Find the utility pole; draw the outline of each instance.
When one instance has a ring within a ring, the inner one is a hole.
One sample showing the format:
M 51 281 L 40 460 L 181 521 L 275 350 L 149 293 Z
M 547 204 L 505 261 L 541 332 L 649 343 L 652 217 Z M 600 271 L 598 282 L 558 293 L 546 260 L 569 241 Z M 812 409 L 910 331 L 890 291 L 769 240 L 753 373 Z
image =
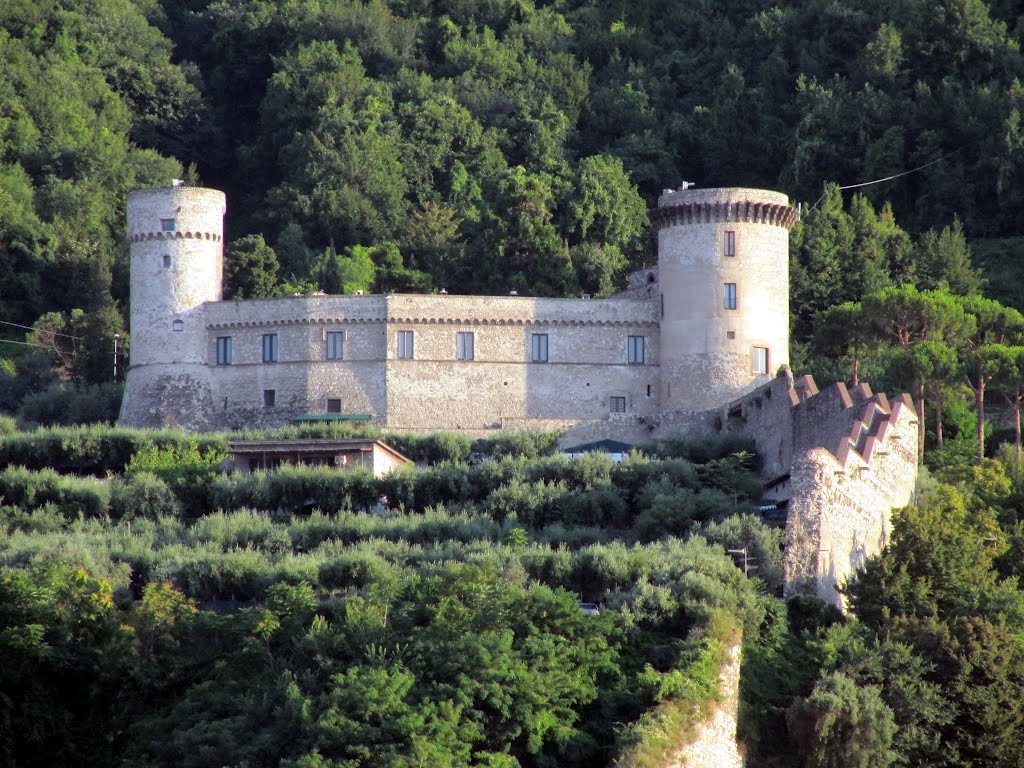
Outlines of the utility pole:
M 743 569 L 745 577 L 749 575 L 749 562 L 748 551 L 745 547 L 741 549 L 728 549 L 727 552 L 731 554 L 738 554 L 742 555 L 743 561 Z

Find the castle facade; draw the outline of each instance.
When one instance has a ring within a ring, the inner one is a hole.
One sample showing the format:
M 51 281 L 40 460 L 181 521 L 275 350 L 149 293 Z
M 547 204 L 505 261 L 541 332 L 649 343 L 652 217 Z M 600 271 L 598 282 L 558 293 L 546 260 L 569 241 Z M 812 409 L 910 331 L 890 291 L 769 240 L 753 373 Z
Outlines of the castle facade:
M 659 234 L 658 270 L 649 271 L 650 283 L 611 299 L 544 299 L 515 296 L 401 295 L 343 296 L 314 295 L 243 301 L 222 301 L 224 194 L 207 188 L 173 187 L 132 192 L 128 202 L 128 235 L 131 257 L 131 358 L 121 422 L 133 426 L 175 426 L 198 430 L 280 425 L 305 414 L 368 414 L 379 426 L 401 429 L 484 429 L 509 426 L 547 426 L 717 407 L 751 390 L 788 362 L 788 231 L 798 216 L 783 194 L 753 189 L 687 189 L 663 194 L 652 217 Z
M 891 401 L 862 385 L 849 390 L 840 383 L 819 393 L 811 377 L 794 378 L 789 371 L 789 231 L 799 216 L 784 194 L 743 188 L 666 190 L 650 217 L 658 233 L 658 266 L 633 275 L 628 290 L 610 299 L 437 295 L 306 296 L 240 301 L 222 301 L 224 194 L 207 188 L 173 187 L 135 191 L 128 198 L 127 225 L 131 271 L 131 355 L 120 421 L 127 426 L 219 430 L 282 425 L 299 417 L 366 416 L 385 429 L 479 431 L 515 427 L 568 430 L 568 442 L 613 437 L 633 442 L 683 434 L 735 433 L 753 437 L 761 457 L 766 491 L 786 512 L 786 589 L 842 603 L 836 585 L 888 542 L 891 509 L 911 502 L 916 477 L 917 420 L 908 395 Z

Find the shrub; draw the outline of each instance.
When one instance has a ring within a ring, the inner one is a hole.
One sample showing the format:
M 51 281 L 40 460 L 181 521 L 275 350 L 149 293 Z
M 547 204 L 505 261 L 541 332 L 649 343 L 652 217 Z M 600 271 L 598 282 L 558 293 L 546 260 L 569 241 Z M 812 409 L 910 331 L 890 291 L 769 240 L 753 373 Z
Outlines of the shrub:
M 22 420 L 47 426 L 98 423 L 114 423 L 118 418 L 124 385 L 115 383 L 90 384 L 85 385 L 62 383 L 56 383 L 41 391 L 28 394 L 23 398 L 18 409 L 18 415 Z
M 570 491 L 562 482 L 526 482 L 515 479 L 508 484 L 494 491 L 488 498 L 485 504 L 485 509 L 497 522 L 512 518 L 529 527 L 537 528 L 560 520 L 564 513 L 564 507 Z
M 0 436 L 0 465 L 21 465 L 34 470 L 51 468 L 63 473 L 100 476 L 123 472 L 133 455 L 145 448 L 153 446 L 184 446 L 194 439 L 203 453 L 211 449 L 222 451 L 227 450 L 227 439 L 222 436 L 189 437 L 180 432 L 132 429 L 95 425 L 85 426 L 55 427 Z
M 381 439 L 417 463 L 432 465 L 448 462 L 464 463 L 468 460 L 473 442 L 469 437 L 456 432 L 443 431 L 424 435 L 418 435 L 406 433 L 387 433 Z
M 151 472 L 139 471 L 127 479 L 115 481 L 112 485 L 110 512 L 112 517 L 116 519 L 149 518 L 154 520 L 161 516 L 179 514 L 180 504 L 176 495 L 165 481 Z
M 756 448 L 752 438 L 740 435 L 726 433 L 698 438 L 667 438 L 638 447 L 644 453 L 662 458 L 671 458 L 684 459 L 696 464 L 702 464 L 743 452 L 756 455 Z
M 99 517 L 107 514 L 110 495 L 108 483 L 94 479 L 63 476 L 52 470 L 46 469 L 34 472 L 23 467 L 13 467 L 0 472 L 0 498 L 10 503 L 28 510 L 50 504 L 56 505 L 65 516 Z
M 627 506 L 620 493 L 609 485 L 592 488 L 581 493 L 568 494 L 562 505 L 564 525 L 596 526 L 624 528 L 629 526 L 629 516 Z
M 190 440 L 186 446 L 148 446 L 133 455 L 124 473 L 129 480 L 142 473 L 149 473 L 163 480 L 173 491 L 180 501 L 184 515 L 197 517 L 209 511 L 209 495 L 207 487 L 220 471 L 219 466 L 226 456 L 212 448 L 201 453 L 197 440 Z
M 378 502 L 381 492 L 380 482 L 366 469 L 341 470 L 325 467 L 287 466 L 270 472 L 258 472 L 246 475 L 238 474 L 215 479 L 209 486 L 209 500 L 211 508 L 229 510 L 245 507 L 260 510 L 275 511 L 279 510 L 289 513 L 318 509 L 326 513 L 372 508 Z
M 694 524 L 709 521 L 720 520 L 736 512 L 736 505 L 734 499 L 718 490 L 710 489 L 695 492 L 689 489 L 680 489 L 674 492 L 659 493 L 654 496 L 649 507 L 639 515 L 634 522 L 633 531 L 637 539 L 645 542 L 657 540 L 665 536 L 682 537 L 689 533 Z
M 699 528 L 698 533 L 710 542 L 719 544 L 727 550 L 745 550 L 750 576 L 760 578 L 771 593 L 781 595 L 783 578 L 783 553 L 784 533 L 779 529 L 771 528 L 754 514 L 739 514 L 730 516 L 719 522 L 707 522 Z M 744 564 L 742 555 L 738 555 L 736 559 L 737 565 L 742 569 Z
M 473 445 L 473 451 L 487 457 L 496 458 L 514 457 L 531 459 L 546 455 L 551 455 L 557 451 L 557 441 L 559 436 L 557 432 L 542 432 L 522 430 L 515 430 L 501 433 L 492 437 L 479 439 Z

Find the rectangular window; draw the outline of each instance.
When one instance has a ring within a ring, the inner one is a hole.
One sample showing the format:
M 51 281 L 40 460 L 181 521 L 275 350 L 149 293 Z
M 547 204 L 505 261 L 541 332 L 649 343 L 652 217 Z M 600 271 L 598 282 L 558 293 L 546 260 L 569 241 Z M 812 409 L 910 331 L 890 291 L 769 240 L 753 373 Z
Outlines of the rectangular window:
M 736 248 L 735 231 L 725 231 L 724 251 L 724 255 L 728 257 L 732 257 L 736 255 Z
M 752 354 L 752 371 L 756 374 L 767 374 L 769 370 L 769 352 L 768 348 L 762 347 L 753 347 Z
M 326 358 L 338 360 L 343 359 L 344 331 L 328 331 L 326 334 Z
M 610 399 L 610 412 L 615 413 L 622 413 L 626 412 L 626 397 L 622 396 L 612 396 Z
M 414 359 L 414 331 L 397 331 L 397 355 L 399 359 Z
M 548 362 L 548 334 L 534 333 L 531 339 L 531 360 L 534 362 Z
M 278 334 L 266 334 L 262 336 L 262 361 L 265 363 L 278 361 Z
M 162 232 L 174 232 L 176 229 L 176 220 L 172 218 L 170 219 L 160 219 L 161 229 Z
M 735 310 L 737 307 L 737 287 L 735 283 L 724 283 L 724 308 L 730 310 Z
M 217 365 L 231 365 L 233 362 L 233 341 L 231 336 L 225 337 L 217 337 L 216 342 L 216 359 Z
M 269 408 L 275 406 L 276 396 L 276 391 L 272 389 L 268 389 L 263 391 L 264 401 L 264 406 Z
M 340 398 L 327 398 L 327 413 L 342 413 L 342 402 Z
M 170 254 L 163 254 L 163 264 L 164 268 L 170 268 L 172 264 L 172 258 Z
M 644 364 L 645 360 L 645 336 L 634 336 L 630 335 L 627 340 L 627 360 L 628 364 Z
M 474 360 L 474 332 L 457 332 L 457 343 L 456 356 L 458 360 L 465 360 L 469 361 Z

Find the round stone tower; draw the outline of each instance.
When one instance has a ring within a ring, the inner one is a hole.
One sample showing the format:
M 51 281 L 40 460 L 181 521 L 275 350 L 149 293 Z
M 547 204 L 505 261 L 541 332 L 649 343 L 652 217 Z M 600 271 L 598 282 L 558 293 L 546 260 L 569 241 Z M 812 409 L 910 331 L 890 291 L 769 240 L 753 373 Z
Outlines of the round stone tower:
M 224 193 L 212 189 L 178 186 L 131 191 L 127 206 L 127 237 L 130 249 L 130 360 L 120 421 L 127 426 L 177 426 L 196 430 L 209 423 L 212 401 L 207 364 L 207 336 L 203 314 L 203 303 L 222 299 Z
M 650 219 L 658 231 L 659 250 L 661 403 L 664 410 L 706 409 L 722 406 L 765 381 L 789 360 L 789 261 L 788 232 L 799 216 L 784 194 L 764 190 L 739 188 L 683 189 L 664 193 Z

